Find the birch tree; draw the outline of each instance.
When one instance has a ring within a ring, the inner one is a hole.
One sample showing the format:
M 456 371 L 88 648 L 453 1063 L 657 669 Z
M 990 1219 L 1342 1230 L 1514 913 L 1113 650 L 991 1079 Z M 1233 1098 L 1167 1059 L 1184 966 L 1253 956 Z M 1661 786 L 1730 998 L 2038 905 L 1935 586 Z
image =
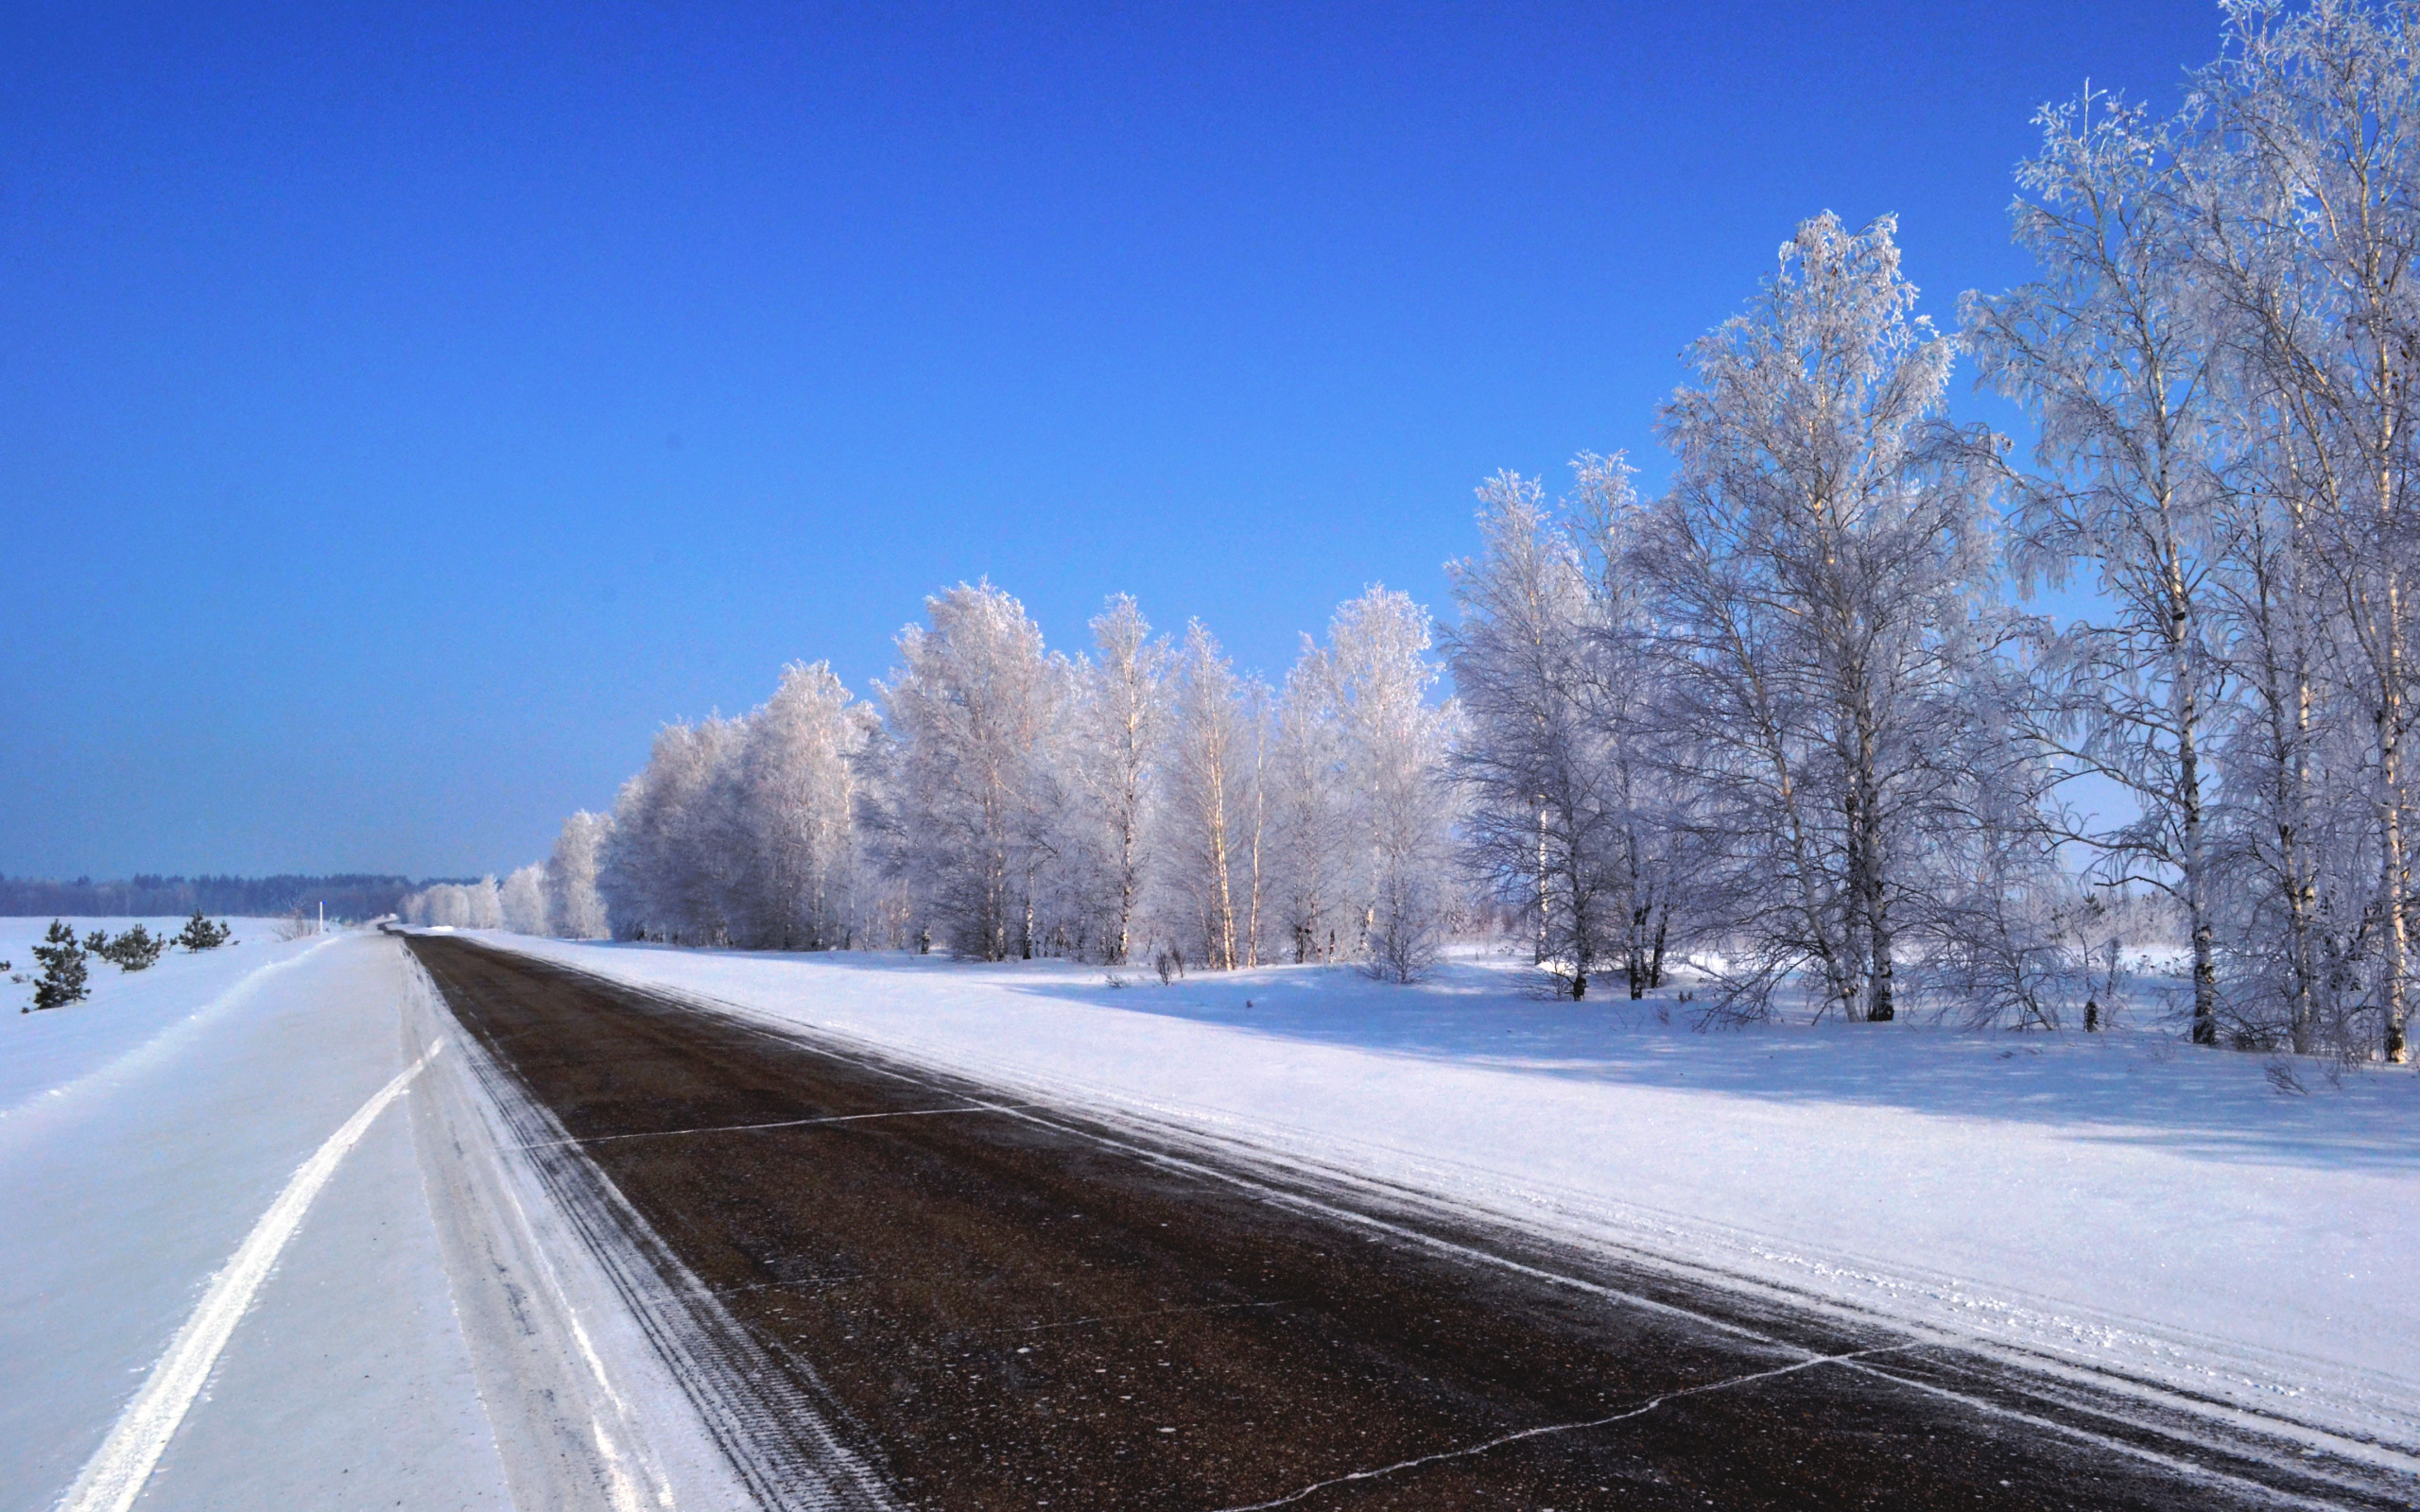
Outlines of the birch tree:
M 1282 936 L 1287 953 L 1295 963 L 1330 962 L 1355 949 L 1351 935 L 1340 939 L 1340 920 L 1348 910 L 1348 806 L 1340 732 L 1329 714 L 1325 662 L 1315 644 L 1305 635 L 1301 655 L 1286 678 L 1270 717 L 1261 804 L 1267 816 L 1268 840 L 1264 847 L 1272 928 Z
M 1151 856 L 1148 833 L 1157 761 L 1167 720 L 1167 650 L 1150 637 L 1150 627 L 1132 596 L 1119 594 L 1091 622 L 1097 659 L 1082 670 L 1082 736 L 1075 762 L 1088 813 L 1098 833 L 1115 899 L 1105 919 L 1101 955 L 1111 965 L 1129 960 Z
M 749 919 L 749 944 L 770 948 L 821 950 L 847 944 L 852 915 L 855 853 L 852 832 L 854 761 L 867 731 L 851 696 L 825 662 L 790 664 L 771 699 L 749 716 L 732 770 L 729 817 L 734 850 L 745 858 L 731 913 Z
M 1899 904 L 1923 887 L 1923 816 L 1943 778 L 1926 760 L 1928 738 L 1955 726 L 1957 666 L 1971 645 L 1970 622 L 1992 572 L 1988 479 L 1969 447 L 1938 444 L 1953 344 L 1911 311 L 1916 290 L 1902 277 L 1890 217 L 1854 232 L 1829 213 L 1804 223 L 1781 252 L 1779 270 L 1750 307 L 1690 349 L 1700 387 L 1680 390 L 1662 412 L 1661 435 L 1677 455 L 1673 489 L 1656 507 L 1631 566 L 1653 585 L 1673 681 L 1676 733 L 1694 753 L 1690 777 L 1706 796 L 1709 863 L 1724 882 L 1726 924 L 1749 948 L 1748 969 L 1733 976 L 1729 1001 L 1762 1012 L 1775 986 L 1804 967 L 1814 971 L 1828 1006 L 1870 1022 L 1894 1017 Z
M 606 816 L 580 810 L 564 820 L 546 865 L 549 912 L 547 932 L 562 938 L 586 939 L 606 937 L 609 932 L 604 902 L 597 890 L 598 853 L 611 821 Z
M 598 886 L 614 936 L 695 944 L 727 944 L 730 933 L 723 907 L 734 865 L 717 804 L 725 768 L 738 748 L 740 730 L 734 721 L 714 717 L 696 724 L 675 723 L 659 731 L 645 767 L 622 787 L 600 857 Z
M 2333 676 L 2363 719 L 2375 880 L 2368 909 L 2376 947 L 2371 981 L 2377 1047 L 2389 1061 L 2405 1060 L 2410 957 L 2409 774 L 2415 507 L 2414 430 L 2420 410 L 2420 15 L 2408 6 L 2378 7 L 2322 0 L 2290 13 L 2274 6 L 2233 4 L 2224 55 L 2198 77 L 2193 124 L 2217 211 L 2202 223 L 2201 269 L 2230 296 L 2248 362 L 2277 421 L 2269 437 L 2269 468 L 2311 548 L 2308 558 L 2331 601 Z
M 1472 796 L 1463 843 L 1477 868 L 1533 919 L 1532 955 L 1570 998 L 1585 998 L 1592 973 L 1612 960 L 1627 916 L 1623 837 L 1624 803 L 1609 722 L 1600 702 L 1602 644 L 1589 636 L 1595 610 L 1579 553 L 1544 504 L 1539 484 L 1507 472 L 1479 489 L 1482 555 L 1450 567 L 1460 621 L 1443 642 L 1470 729 L 1452 755 L 1454 770 Z
M 1323 692 L 1325 716 L 1335 724 L 1346 823 L 1345 871 L 1358 933 L 1356 952 L 1384 974 L 1405 982 L 1425 971 L 1439 947 L 1453 799 L 1444 763 L 1460 711 L 1427 702 L 1440 670 L 1428 655 L 1432 643 L 1431 619 L 1408 594 L 1374 587 L 1340 607 L 1331 622 L 1328 646 L 1313 660 L 1314 684 Z
M 542 936 L 547 933 L 549 908 L 545 885 L 545 869 L 544 864 L 531 864 L 515 869 L 505 878 L 497 892 L 502 928 L 521 934 Z
M 2227 698 L 2227 657 L 2211 644 L 2213 575 L 2229 547 L 2218 505 L 2223 490 L 2221 329 L 2193 273 L 2189 200 L 2178 197 L 2171 145 L 2135 110 L 2091 94 L 2042 113 L 2043 149 L 2020 169 L 2014 234 L 2043 268 L 2040 279 L 1995 298 L 1968 294 L 1962 314 L 1984 382 L 2025 405 L 2035 424 L 2038 471 L 2019 479 L 2011 550 L 2020 581 L 2062 584 L 2081 567 L 2109 610 L 2076 620 L 2043 658 L 2046 719 L 2038 733 L 2073 770 L 2120 782 L 2140 808 L 2134 822 L 2086 835 L 2115 885 L 2139 880 L 2176 892 L 2190 930 L 2193 1040 L 2213 1045 L 2218 1034 L 2211 747 Z
M 1676 917 L 1685 905 L 1685 856 L 1692 798 L 1686 787 L 1673 782 L 1669 747 L 1660 731 L 1662 696 L 1651 587 L 1630 572 L 1631 555 L 1650 524 L 1632 482 L 1633 471 L 1623 456 L 1583 453 L 1572 462 L 1576 484 L 1566 505 L 1565 530 L 1587 580 L 1591 610 L 1584 635 L 1588 647 L 1582 682 L 1603 743 L 1606 791 L 1617 818 L 1613 830 L 1623 924 L 1622 957 L 1632 999 L 1662 984 Z
M 1254 805 L 1251 737 L 1242 683 L 1207 628 L 1194 620 L 1177 654 L 1161 784 L 1165 815 L 1165 883 L 1172 918 L 1196 944 L 1195 959 L 1216 971 L 1243 965 L 1251 952 L 1248 914 L 1236 875 L 1247 861 L 1250 819 Z
M 1073 669 L 1046 651 L 1041 633 L 1015 599 L 988 584 L 960 586 L 925 601 L 931 627 L 910 626 L 898 638 L 902 667 L 879 694 L 898 744 L 894 777 L 903 839 L 899 858 L 925 911 L 958 954 L 993 961 L 1034 955 L 1046 934 L 1038 910 L 1065 801 L 1059 742 L 1073 696 Z

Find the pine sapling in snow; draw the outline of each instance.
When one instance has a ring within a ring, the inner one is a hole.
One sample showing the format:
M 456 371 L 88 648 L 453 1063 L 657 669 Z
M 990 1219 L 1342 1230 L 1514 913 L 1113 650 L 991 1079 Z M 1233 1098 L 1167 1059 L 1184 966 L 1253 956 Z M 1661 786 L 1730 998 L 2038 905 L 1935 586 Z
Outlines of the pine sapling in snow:
M 89 952 L 118 966 L 124 971 L 142 971 L 156 963 L 171 942 L 164 936 L 152 935 L 144 924 L 139 923 L 112 938 L 107 938 L 98 931 L 95 931 L 85 945 Z
M 183 946 L 190 954 L 212 949 L 232 942 L 232 926 L 223 921 L 213 923 L 198 908 L 173 943 Z
M 86 953 L 70 927 L 55 919 L 45 935 L 44 942 L 33 948 L 34 956 L 43 964 L 43 971 L 36 983 L 33 1006 L 45 1010 L 82 1000 L 88 996 Z

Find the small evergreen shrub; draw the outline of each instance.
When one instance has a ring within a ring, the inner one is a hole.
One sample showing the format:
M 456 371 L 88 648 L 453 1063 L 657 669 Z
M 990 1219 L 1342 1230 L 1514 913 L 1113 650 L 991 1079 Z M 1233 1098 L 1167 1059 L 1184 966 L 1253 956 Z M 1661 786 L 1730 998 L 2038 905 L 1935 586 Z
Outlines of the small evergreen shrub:
M 34 947 L 33 954 L 44 970 L 35 985 L 34 1008 L 50 1009 L 82 1000 L 88 996 L 86 953 L 73 932 L 63 921 L 54 919 L 43 943 Z
M 183 946 L 190 954 L 216 948 L 232 941 L 232 926 L 223 921 L 213 923 L 198 908 L 173 943 Z
M 113 963 L 125 971 L 142 971 L 156 963 L 171 943 L 167 937 L 151 934 L 144 924 L 138 923 L 115 937 L 96 946 L 88 941 L 87 950 Z M 95 931 L 94 938 L 100 938 L 100 932 Z

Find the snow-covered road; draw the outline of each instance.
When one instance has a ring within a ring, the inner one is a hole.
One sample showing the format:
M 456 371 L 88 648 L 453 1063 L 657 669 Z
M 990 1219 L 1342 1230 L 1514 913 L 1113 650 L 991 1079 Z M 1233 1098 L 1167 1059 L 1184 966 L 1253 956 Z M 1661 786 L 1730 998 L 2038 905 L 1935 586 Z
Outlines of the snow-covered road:
M 9 1016 L 0 1069 L 0 1508 L 53 1506 L 109 1435 L 219 1274 L 302 1165 L 426 1047 L 407 1045 L 404 1017 L 410 969 L 389 941 L 339 934 L 293 943 L 254 940 L 202 956 L 173 955 L 140 976 L 98 970 L 94 1001 L 57 1012 Z M 147 1507 L 509 1506 L 501 1467 L 449 1294 L 405 1095 L 372 1120 L 317 1193 L 159 1461 L 137 1505 Z

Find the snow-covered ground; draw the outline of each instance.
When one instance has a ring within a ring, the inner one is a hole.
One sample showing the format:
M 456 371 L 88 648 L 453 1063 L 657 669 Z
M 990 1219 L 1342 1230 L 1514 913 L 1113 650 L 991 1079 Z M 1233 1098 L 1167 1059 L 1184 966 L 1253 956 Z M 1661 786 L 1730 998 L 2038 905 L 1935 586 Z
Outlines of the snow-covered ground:
M 2386 1456 L 2408 1469 L 2420 1439 L 2420 1080 L 2407 1070 L 2360 1069 L 2332 1081 L 2315 1062 L 2293 1067 L 2305 1092 L 2280 1091 L 2261 1057 L 2193 1050 L 2152 1034 L 2034 1036 L 1841 1024 L 1692 1033 L 1685 1005 L 1534 1001 L 1485 960 L 1461 960 L 1409 990 L 1331 968 L 1273 968 L 1178 981 L 1039 963 L 991 968 L 890 955 L 788 956 L 544 941 L 497 934 L 496 942 L 633 981 L 666 984 L 1033 1093 L 1210 1137 L 1265 1156 L 1399 1182 L 1530 1227 L 1639 1251 L 2011 1351 L 2148 1380 L 2404 1452 Z
M 178 952 L 139 974 L 95 962 L 92 999 L 62 1009 L 0 1017 L 0 1508 L 50 1508 L 99 1448 L 218 1274 L 300 1167 L 406 1063 L 402 1014 L 408 971 L 392 943 L 342 934 L 285 943 L 238 920 L 239 944 L 194 956 Z M 435 1242 L 406 1109 L 396 1105 L 371 1123 L 310 1206 L 148 1479 L 139 1506 L 508 1505 Z M 49 920 L 0 920 L 0 958 L 15 959 Z
M 9 963 L 9 971 L 0 973 L 0 1014 L 15 1022 L 0 1025 L 0 1113 L 68 1084 L 216 1005 L 226 990 L 262 966 L 290 956 L 278 948 L 277 920 L 249 919 L 227 919 L 235 932 L 234 943 L 197 954 L 174 948 L 145 971 L 128 972 L 99 958 L 87 959 L 90 999 L 63 1009 L 27 1013 L 40 967 L 31 951 L 43 938 L 51 918 L 0 918 L 0 960 Z M 95 928 L 115 936 L 140 922 L 153 933 L 173 935 L 184 927 L 185 919 L 66 918 L 80 940 Z
M 1284 1163 L 1387 1180 L 1522 1225 L 2008 1350 L 2167 1383 L 2378 1445 L 2373 1456 L 2408 1468 L 2420 1434 L 2420 1306 L 2410 1263 L 2420 1240 L 2420 1080 L 2406 1071 L 2295 1069 L 2305 1092 L 2280 1092 L 2261 1057 L 2195 1052 L 2149 1034 L 2005 1036 L 1899 1025 L 1689 1032 L 1685 1005 L 1533 1001 L 1485 960 L 1458 961 L 1420 988 L 1387 988 L 1342 970 L 1278 968 L 1177 982 L 1049 964 L 988 968 L 888 955 L 780 956 L 492 937 L 498 943 L 690 991 L 1001 1085 Z M 565 1474 L 683 1488 L 683 1503 L 719 1504 L 722 1471 L 613 1288 L 500 1143 L 491 1079 L 394 942 L 357 934 L 285 942 L 240 922 L 241 944 L 128 975 L 96 962 L 89 1003 L 0 1022 L 0 1511 L 52 1507 L 96 1452 L 297 1171 L 434 1042 L 445 1048 L 344 1154 L 239 1318 L 139 1506 L 545 1503 Z M 0 958 L 17 958 L 46 920 L 0 920 Z
M 199 954 L 173 954 L 138 974 L 95 962 L 90 1000 L 59 1010 L 0 1014 L 0 1511 L 286 1507 L 741 1504 L 730 1473 L 639 1326 L 525 1164 L 502 1150 L 479 1057 L 395 940 L 359 932 L 280 941 L 270 921 L 236 920 L 239 943 Z M 0 919 L 0 960 L 19 955 L 49 920 Z M 116 932 L 131 920 L 73 920 Z

